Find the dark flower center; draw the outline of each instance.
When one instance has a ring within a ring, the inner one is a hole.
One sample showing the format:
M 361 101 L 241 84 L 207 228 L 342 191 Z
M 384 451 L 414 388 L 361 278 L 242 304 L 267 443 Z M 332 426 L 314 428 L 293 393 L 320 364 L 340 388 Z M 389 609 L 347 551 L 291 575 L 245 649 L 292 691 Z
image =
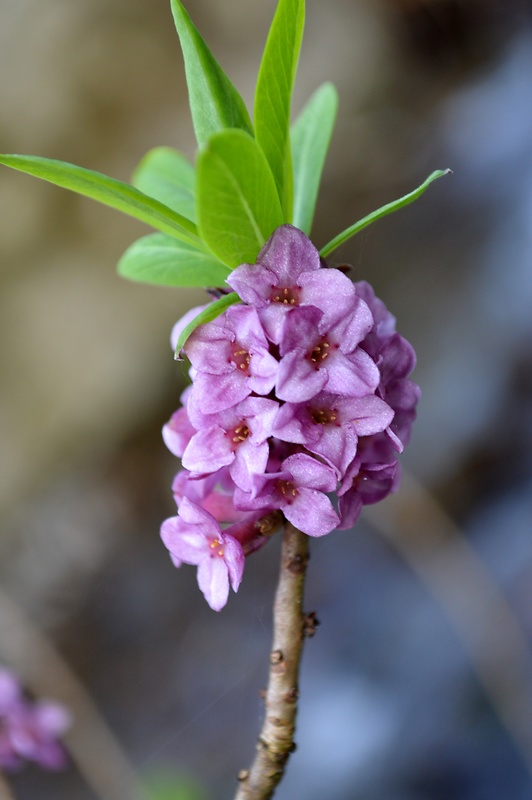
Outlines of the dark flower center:
M 232 431 L 232 441 L 234 444 L 236 446 L 247 439 L 250 434 L 250 430 L 244 422 L 242 422 Z
M 297 289 L 294 287 L 273 287 L 270 297 L 270 301 L 288 305 L 294 306 L 299 304 L 299 299 Z
M 337 414 L 335 409 L 323 409 L 311 408 L 310 411 L 310 415 L 314 423 L 324 425 L 336 422 L 337 420 Z
M 313 349 L 309 354 L 310 360 L 315 364 L 319 366 L 329 355 L 330 351 L 330 345 L 328 341 L 322 340 L 321 342 L 317 343 Z
M 297 495 L 297 489 L 291 481 L 285 480 L 278 480 L 277 487 L 280 493 L 289 505 L 291 504 Z
M 242 346 L 237 343 L 232 344 L 231 360 L 236 366 L 238 370 L 244 372 L 249 375 L 249 367 L 251 359 L 251 355 Z

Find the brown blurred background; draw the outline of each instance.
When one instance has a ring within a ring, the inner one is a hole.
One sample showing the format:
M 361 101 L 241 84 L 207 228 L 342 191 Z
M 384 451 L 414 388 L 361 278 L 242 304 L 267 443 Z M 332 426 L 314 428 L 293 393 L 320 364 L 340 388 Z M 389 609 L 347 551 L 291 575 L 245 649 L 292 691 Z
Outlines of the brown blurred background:
M 294 104 L 296 112 L 321 80 L 337 83 L 340 109 L 312 238 L 318 246 L 368 211 L 414 188 L 435 168 L 451 167 L 455 174 L 436 183 L 417 204 L 375 225 L 341 248 L 337 259 L 353 264 L 355 279 L 369 279 L 398 318 L 398 328 L 418 350 L 417 379 L 424 391 L 416 430 L 404 462 L 408 475 L 402 494 L 364 516 L 355 532 L 334 534 L 314 543 L 307 599 L 323 624 L 305 653 L 299 745 L 278 800 L 529 800 L 532 796 L 532 711 L 530 657 L 532 626 L 532 13 L 527 0 L 307 0 L 307 25 Z M 172 323 L 201 297 L 198 293 L 131 285 L 115 276 L 114 265 L 125 247 L 147 229 L 115 212 L 5 168 L 0 173 L 1 521 L 0 558 L 0 661 L 17 669 L 33 691 L 65 699 L 79 711 L 73 745 L 77 767 L 58 777 L 29 769 L 14 781 L 20 800 L 128 800 L 133 790 L 127 765 L 107 766 L 111 750 L 66 663 L 90 695 L 132 764 L 143 775 L 165 771 L 189 776 L 207 799 L 231 797 L 235 775 L 251 758 L 261 715 L 258 693 L 265 679 L 277 542 L 249 560 L 240 592 L 219 616 L 206 607 L 190 568 L 174 571 L 158 538 L 159 523 L 174 512 L 169 485 L 178 465 L 161 444 L 160 428 L 177 405 L 185 373 L 173 360 L 167 340 Z M 143 153 L 155 145 L 174 145 L 193 158 L 194 146 L 180 51 L 167 0 L 0 0 L 0 150 L 66 159 L 126 180 Z M 275 0 L 189 0 L 188 11 L 249 104 Z

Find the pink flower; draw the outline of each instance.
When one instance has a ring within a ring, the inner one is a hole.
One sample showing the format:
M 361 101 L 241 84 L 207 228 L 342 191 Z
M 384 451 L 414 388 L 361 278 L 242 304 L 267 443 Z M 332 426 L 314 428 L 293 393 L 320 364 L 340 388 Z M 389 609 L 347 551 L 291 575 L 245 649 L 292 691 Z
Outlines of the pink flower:
M 183 469 L 178 472 L 173 481 L 172 488 L 176 504 L 179 508 L 184 498 L 206 510 L 220 523 L 230 523 L 241 520 L 245 514 L 241 511 L 234 508 L 233 497 L 235 485 L 230 475 L 229 470 L 225 467 L 202 478 L 195 477 L 187 470 Z
M 182 459 L 184 468 L 176 477 L 173 488 L 180 515 L 164 522 L 162 534 L 176 566 L 184 562 L 197 564 L 199 583 L 212 608 L 220 609 L 227 600 L 229 581 L 237 587 L 242 573 L 243 558 L 263 546 L 282 516 L 310 536 L 323 536 L 338 527 L 347 528 L 355 522 L 363 505 L 379 501 L 396 488 L 400 474 L 397 457 L 408 441 L 420 390 L 408 377 L 415 364 L 414 350 L 395 330 L 395 319 L 365 281 L 353 285 L 343 272 L 326 266 L 306 234 L 290 225 L 283 225 L 273 233 L 258 255 L 257 264 L 241 264 L 226 279 L 244 303 L 230 307 L 216 319 L 195 329 L 184 347 L 191 363 L 192 386 L 183 393 L 184 410 L 175 413 L 163 431 L 167 446 Z M 192 314 L 175 326 L 173 340 Z M 335 492 L 338 514 L 328 495 Z
M 239 507 L 253 510 L 264 508 L 275 510 L 281 509 L 285 517 L 295 526 L 308 535 L 317 537 L 325 535 L 337 527 L 339 520 L 330 500 L 325 493 L 334 491 L 337 483 L 335 472 L 330 467 L 303 453 L 299 453 L 288 457 L 283 461 L 279 472 L 254 477 L 255 490 L 251 496 L 239 490 L 235 490 L 235 504 Z
M 58 703 L 46 700 L 32 701 L 26 697 L 15 677 L 8 670 L 0 668 L 0 767 L 9 770 L 17 770 L 27 761 L 31 761 L 49 770 L 58 770 L 64 768 L 67 762 L 66 752 L 59 739 L 72 723 L 68 710 Z
M 195 433 L 195 429 L 190 422 L 186 407 L 182 407 L 173 414 L 168 423 L 163 426 L 162 432 L 163 440 L 172 454 L 181 458 L 188 444 Z
M 255 308 L 237 305 L 231 307 L 215 321 L 202 325 L 191 334 L 185 346 L 185 351 L 196 371 L 189 403 L 202 414 L 212 414 L 234 406 L 252 393 L 267 395 L 273 389 L 278 363 L 269 350 L 269 345 Z
M 293 309 L 285 318 L 279 350 L 282 357 L 279 365 L 276 383 L 277 398 L 290 402 L 299 403 L 309 400 L 321 391 L 348 396 L 361 397 L 374 392 L 380 382 L 380 373 L 373 359 L 358 345 L 372 326 L 372 318 L 365 303 L 353 295 L 349 312 L 345 317 L 330 324 L 319 309 L 311 306 Z
M 364 505 L 377 503 L 397 488 L 400 475 L 398 460 L 387 463 L 373 462 L 363 462 L 361 457 L 356 457 L 347 472 L 346 477 L 338 493 L 341 521 L 339 529 L 351 529 L 357 520 Z
M 233 591 L 237 591 L 241 581 L 244 565 L 244 555 L 241 544 L 231 535 L 223 532 L 214 517 L 203 509 L 184 498 L 180 505 L 178 515 L 164 521 L 161 528 L 161 537 L 171 556 L 175 566 L 185 563 L 198 566 L 197 578 L 199 586 L 211 608 L 217 612 L 227 604 L 230 581 Z
M 284 225 L 275 230 L 260 252 L 255 265 L 245 264 L 238 267 L 228 276 L 227 281 L 243 300 L 258 309 L 260 318 L 268 336 L 273 343 L 279 343 L 285 315 L 293 308 L 308 305 L 316 307 L 322 312 L 325 326 L 329 326 L 346 315 L 355 293 L 352 282 L 338 270 L 322 269 L 318 251 L 304 233 L 291 225 Z
M 274 436 L 281 440 L 304 445 L 307 450 L 320 456 L 336 469 L 339 478 L 343 477 L 348 466 L 355 457 L 359 436 L 368 436 L 385 430 L 391 422 L 394 412 L 383 400 L 371 394 L 360 398 L 321 393 L 306 402 L 297 404 L 285 403 L 277 415 L 273 432 Z
M 248 397 L 236 406 L 203 419 L 205 427 L 194 434 L 187 446 L 182 457 L 183 466 L 195 474 L 208 473 L 228 465 L 230 474 L 236 485 L 245 490 L 251 490 L 253 475 L 264 472 L 268 460 L 269 448 L 267 441 L 272 434 L 273 423 L 279 406 L 275 401 L 260 397 Z

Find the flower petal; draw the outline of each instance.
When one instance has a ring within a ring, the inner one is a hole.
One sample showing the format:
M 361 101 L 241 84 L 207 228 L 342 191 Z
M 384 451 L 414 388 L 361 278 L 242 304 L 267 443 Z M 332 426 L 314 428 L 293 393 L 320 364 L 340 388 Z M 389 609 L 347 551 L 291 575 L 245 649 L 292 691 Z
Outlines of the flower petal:
M 320 491 L 306 488 L 299 488 L 296 497 L 292 503 L 283 508 L 284 516 L 298 529 L 309 536 L 318 537 L 328 534 L 338 526 L 340 520 L 328 497 Z
M 197 578 L 199 587 L 210 607 L 215 611 L 219 611 L 226 605 L 229 592 L 229 587 L 228 568 L 225 562 L 222 558 L 215 558 L 207 557 L 198 564 Z
M 182 460 L 183 467 L 195 473 L 212 473 L 223 467 L 231 464 L 235 457 L 230 440 L 225 431 L 218 426 L 197 432 L 192 438 L 183 453 Z

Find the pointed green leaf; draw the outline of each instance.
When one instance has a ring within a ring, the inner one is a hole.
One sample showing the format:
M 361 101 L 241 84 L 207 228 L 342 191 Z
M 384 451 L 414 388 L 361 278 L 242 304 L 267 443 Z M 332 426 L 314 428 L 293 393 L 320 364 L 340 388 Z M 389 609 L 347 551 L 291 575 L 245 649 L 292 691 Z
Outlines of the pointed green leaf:
M 136 281 L 157 285 L 187 287 L 207 287 L 224 286 L 229 269 L 211 255 L 175 238 L 162 233 L 154 233 L 135 241 L 125 252 L 117 265 L 118 272 L 121 276 Z
M 100 173 L 57 160 L 21 155 L 1 155 L 0 163 L 84 195 L 123 212 L 153 227 L 197 246 L 205 247 L 198 236 L 197 229 L 194 223 L 156 200 L 144 194 L 128 184 L 118 181 Z
M 222 314 L 225 310 L 236 303 L 241 302 L 240 298 L 236 292 L 231 292 L 210 304 L 202 311 L 184 328 L 179 337 L 176 348 L 175 355 L 176 360 L 180 360 L 183 348 L 188 338 L 191 334 L 199 325 L 212 321 Z
M 131 184 L 145 194 L 159 201 L 188 219 L 195 222 L 195 173 L 193 165 L 179 152 L 169 147 L 158 147 L 149 151 L 142 159 L 134 171 Z
M 240 128 L 252 134 L 253 130 L 249 115 L 241 96 L 214 57 L 191 20 L 180 0 L 171 0 L 172 11 L 183 54 L 193 123 L 198 145 L 203 146 L 214 132 L 228 128 Z
M 338 106 L 338 94 L 332 83 L 324 83 L 311 97 L 292 127 L 292 154 L 294 169 L 294 196 L 293 225 L 310 235 L 322 172 L 334 125 Z
M 235 267 L 242 263 L 254 263 L 258 252 L 273 231 L 283 223 L 283 215 L 272 175 L 265 157 L 255 139 L 245 132 L 237 130 L 226 130 L 213 136 L 204 150 L 200 152 L 197 165 L 197 189 L 199 226 L 203 239 L 215 255 L 228 266 Z
M 266 156 L 274 176 L 283 209 L 285 222 L 290 222 L 292 218 L 292 201 L 293 183 L 289 132 L 291 100 L 303 32 L 305 15 L 305 0 L 279 0 L 277 8 L 268 37 L 260 67 L 255 94 L 255 135 Z
M 418 188 L 406 195 L 398 199 L 387 204 L 363 218 L 339 234 L 320 250 L 320 254 L 323 258 L 327 256 L 347 240 L 372 223 L 379 219 L 404 207 L 420 197 L 432 182 L 439 178 L 452 172 L 450 169 L 433 171 L 428 177 Z

